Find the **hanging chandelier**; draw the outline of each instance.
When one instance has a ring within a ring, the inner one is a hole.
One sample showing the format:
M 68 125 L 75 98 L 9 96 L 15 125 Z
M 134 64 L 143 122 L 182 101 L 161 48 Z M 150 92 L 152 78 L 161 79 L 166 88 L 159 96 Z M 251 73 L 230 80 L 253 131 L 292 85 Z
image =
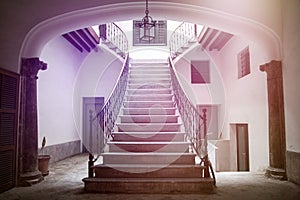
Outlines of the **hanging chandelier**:
M 148 4 L 148 0 L 146 0 L 146 8 L 145 13 L 146 15 L 142 18 L 143 19 L 136 24 L 139 27 L 140 31 L 139 40 L 144 42 L 148 42 L 150 43 L 155 37 L 155 30 L 156 22 L 149 14 Z

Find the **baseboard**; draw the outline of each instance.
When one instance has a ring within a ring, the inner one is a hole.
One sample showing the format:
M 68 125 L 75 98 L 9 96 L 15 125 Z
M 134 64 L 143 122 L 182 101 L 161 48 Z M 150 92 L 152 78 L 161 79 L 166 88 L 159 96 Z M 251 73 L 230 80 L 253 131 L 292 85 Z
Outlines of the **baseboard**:
M 297 184 L 300 184 L 300 152 L 297 152 L 287 151 L 286 156 L 286 168 L 287 176 L 288 180 Z
M 43 152 L 43 153 L 51 156 L 50 163 L 56 162 L 72 156 L 77 154 L 81 153 L 81 142 L 82 141 L 78 140 L 76 141 L 75 141 L 64 143 L 48 146 L 46 146 Z M 40 154 L 40 150 L 39 148 L 39 152 Z

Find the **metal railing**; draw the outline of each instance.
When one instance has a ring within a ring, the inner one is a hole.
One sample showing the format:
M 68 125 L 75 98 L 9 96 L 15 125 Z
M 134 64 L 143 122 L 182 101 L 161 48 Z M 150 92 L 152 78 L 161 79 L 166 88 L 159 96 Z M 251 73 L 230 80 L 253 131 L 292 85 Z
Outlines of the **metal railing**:
M 118 49 L 119 52 L 116 53 L 121 53 L 124 58 L 128 52 L 128 40 L 125 33 L 121 30 L 119 26 L 118 26 L 114 23 L 107 23 L 109 24 L 104 24 L 100 25 L 99 30 L 100 28 L 100 38 L 105 42 L 109 42 L 108 46 L 111 48 L 115 48 Z
M 197 24 L 187 23 L 184 22 L 178 26 L 171 35 L 169 41 L 170 54 L 172 58 L 176 57 L 177 56 L 179 51 L 184 47 L 188 46 L 189 43 L 195 41 L 197 37 Z
M 122 105 L 123 100 L 126 90 L 128 77 L 129 65 L 129 55 L 127 54 L 124 61 L 123 65 L 122 70 L 114 87 L 110 95 L 102 108 L 96 115 L 92 115 L 92 112 L 90 112 L 90 134 L 99 135 L 97 139 L 93 144 L 94 147 L 90 148 L 90 153 L 100 154 L 104 152 L 104 149 L 107 143 L 111 138 L 113 129 L 119 112 Z
M 191 143 L 196 153 L 201 159 L 201 165 L 205 166 L 204 175 L 205 178 L 210 177 L 210 172 L 215 181 L 214 171 L 211 164 L 208 158 L 207 143 L 207 122 L 206 109 L 202 110 L 203 114 L 201 115 L 200 113 L 192 103 L 186 95 L 178 79 L 178 76 L 174 67 L 173 60 L 169 58 L 170 71 L 171 75 L 172 86 L 174 94 L 175 102 L 177 106 L 179 112 L 184 125 L 186 134 L 187 134 L 187 138 Z

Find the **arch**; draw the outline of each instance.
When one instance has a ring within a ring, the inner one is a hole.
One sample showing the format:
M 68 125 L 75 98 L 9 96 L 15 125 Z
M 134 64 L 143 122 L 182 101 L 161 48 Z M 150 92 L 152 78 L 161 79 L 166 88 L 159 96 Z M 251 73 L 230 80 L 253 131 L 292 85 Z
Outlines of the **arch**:
M 271 29 L 264 25 L 256 21 L 205 7 L 179 3 L 167 2 L 153 2 L 151 5 L 151 15 L 156 17 L 154 19 L 168 19 L 172 20 L 183 21 L 205 25 L 234 34 L 263 45 L 263 47 L 269 58 L 267 59 L 281 59 L 282 57 L 280 37 Z M 38 24 L 28 32 L 23 42 L 19 57 L 39 57 L 40 54 L 45 44 L 53 38 L 70 31 L 91 25 L 131 19 L 135 18 L 138 19 L 142 17 L 142 13 L 141 10 L 144 10 L 144 2 L 133 2 L 131 3 L 124 3 L 114 4 L 85 9 L 67 13 L 48 19 Z

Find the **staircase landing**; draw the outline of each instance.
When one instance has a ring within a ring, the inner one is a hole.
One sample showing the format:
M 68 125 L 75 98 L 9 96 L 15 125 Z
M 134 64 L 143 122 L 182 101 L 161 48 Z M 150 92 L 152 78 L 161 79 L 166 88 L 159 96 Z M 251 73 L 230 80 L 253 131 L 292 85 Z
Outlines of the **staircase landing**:
M 83 179 L 86 192 L 115 193 L 210 193 L 214 192 L 213 178 L 204 178 L 204 171 L 205 167 L 195 163 L 196 154 L 191 150 L 190 143 L 185 140 L 185 135 L 183 126 L 180 122 L 180 118 L 175 104 L 172 90 L 170 73 L 168 64 L 165 62 L 150 62 L 144 61 L 137 63 L 132 63 L 129 69 L 129 74 L 128 85 L 120 114 L 113 133 L 113 139 L 107 143 L 108 151 L 103 153 L 103 163 L 98 165 L 93 166 L 94 177 Z

